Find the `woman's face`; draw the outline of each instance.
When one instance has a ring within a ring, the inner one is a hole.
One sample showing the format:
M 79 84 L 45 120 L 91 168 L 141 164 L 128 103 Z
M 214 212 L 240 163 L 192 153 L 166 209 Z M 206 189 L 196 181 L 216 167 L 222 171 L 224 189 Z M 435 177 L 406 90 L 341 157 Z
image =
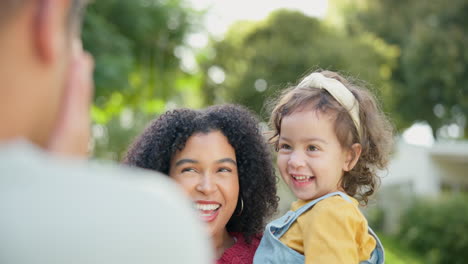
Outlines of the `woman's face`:
M 171 161 L 169 175 L 181 186 L 194 202 L 201 218 L 208 226 L 211 236 L 221 235 L 225 229 L 226 225 L 233 214 L 237 204 L 239 192 L 239 184 L 235 150 L 229 143 L 227 138 L 219 131 L 215 131 L 204 134 L 200 133 L 194 134 L 188 139 L 183 150 L 176 152 Z

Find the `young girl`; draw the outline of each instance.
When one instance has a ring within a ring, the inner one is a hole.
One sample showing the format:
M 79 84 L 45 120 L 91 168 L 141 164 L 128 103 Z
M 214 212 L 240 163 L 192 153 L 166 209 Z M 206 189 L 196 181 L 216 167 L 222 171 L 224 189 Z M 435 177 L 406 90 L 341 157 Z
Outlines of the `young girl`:
M 328 264 L 343 263 L 384 263 L 384 253 L 382 245 L 373 231 L 369 228 L 366 220 L 358 208 L 358 203 L 367 204 L 369 195 L 373 194 L 379 179 L 375 171 L 386 167 L 392 143 L 392 129 L 384 114 L 379 109 L 373 96 L 367 91 L 351 84 L 337 73 L 326 71 L 312 73 L 295 86 L 283 93 L 273 111 L 271 121 L 275 133 L 272 139 L 278 153 L 277 164 L 282 177 L 298 199 L 284 216 L 268 224 L 253 263 L 324 263 Z

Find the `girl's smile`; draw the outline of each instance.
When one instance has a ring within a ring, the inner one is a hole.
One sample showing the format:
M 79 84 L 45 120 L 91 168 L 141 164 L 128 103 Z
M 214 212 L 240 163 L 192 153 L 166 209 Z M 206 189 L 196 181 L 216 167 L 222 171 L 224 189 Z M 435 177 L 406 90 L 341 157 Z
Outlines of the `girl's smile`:
M 293 184 L 294 184 L 298 187 L 305 186 L 311 183 L 315 180 L 315 177 L 313 176 L 297 174 L 289 174 L 291 175 Z

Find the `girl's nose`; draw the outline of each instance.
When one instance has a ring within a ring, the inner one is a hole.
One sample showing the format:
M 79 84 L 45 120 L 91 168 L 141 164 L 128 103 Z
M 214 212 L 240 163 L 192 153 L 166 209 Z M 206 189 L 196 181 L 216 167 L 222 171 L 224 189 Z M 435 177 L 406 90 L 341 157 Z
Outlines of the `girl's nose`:
M 303 155 L 298 151 L 294 151 L 294 153 L 293 151 L 289 157 L 288 163 L 288 167 L 289 166 L 292 168 L 298 168 L 304 166 L 305 166 L 305 161 Z
M 217 187 L 213 176 L 207 173 L 201 176 L 196 187 L 196 190 L 203 193 L 203 194 L 207 195 L 215 192 Z

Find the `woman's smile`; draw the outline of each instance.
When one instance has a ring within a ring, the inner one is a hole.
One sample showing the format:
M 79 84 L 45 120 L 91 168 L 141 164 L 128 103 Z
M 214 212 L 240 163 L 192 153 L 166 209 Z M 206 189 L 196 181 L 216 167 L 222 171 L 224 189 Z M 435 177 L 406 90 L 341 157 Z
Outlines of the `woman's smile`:
M 219 211 L 222 207 L 220 203 L 212 201 L 202 201 L 198 200 L 195 204 L 196 204 L 196 208 L 202 221 L 207 222 L 211 222 L 215 220 L 218 215 Z

